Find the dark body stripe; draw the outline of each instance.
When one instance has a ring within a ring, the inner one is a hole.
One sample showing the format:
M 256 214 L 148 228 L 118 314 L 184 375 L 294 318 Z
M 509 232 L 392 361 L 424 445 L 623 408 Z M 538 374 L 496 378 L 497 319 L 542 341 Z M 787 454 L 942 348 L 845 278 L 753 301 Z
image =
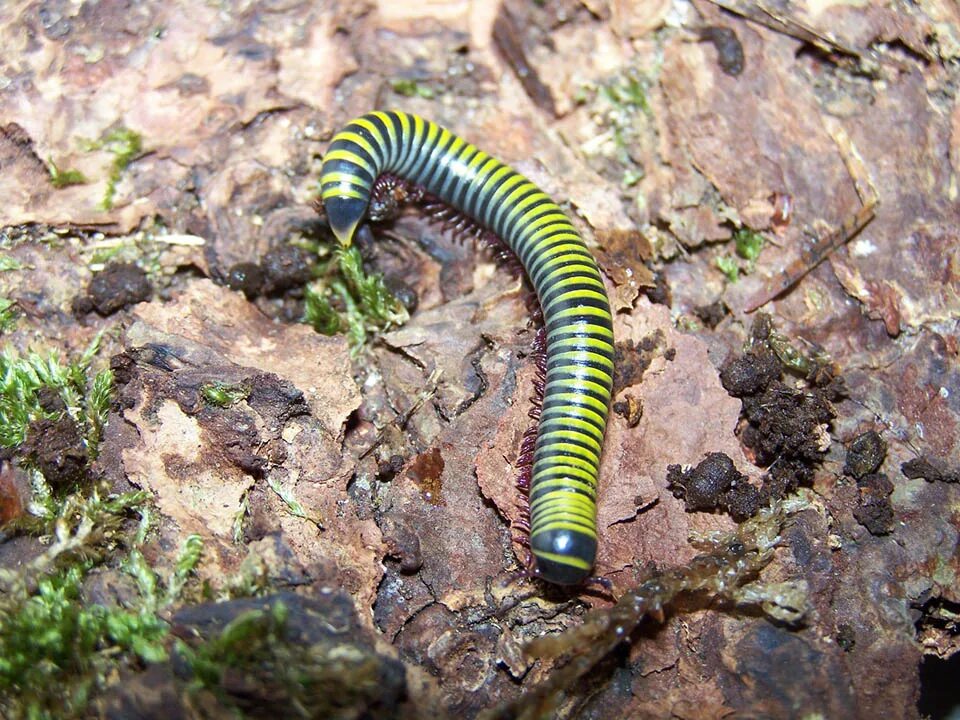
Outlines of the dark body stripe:
M 530 544 L 540 577 L 559 584 L 577 584 L 589 577 L 596 555 L 596 502 L 597 474 L 612 385 L 613 341 L 611 312 L 597 265 L 577 232 L 559 206 L 522 175 L 438 125 L 411 114 L 393 111 L 369 113 L 349 123 L 331 142 L 321 170 L 321 193 L 331 227 L 341 242 L 348 245 L 366 210 L 374 180 L 382 173 L 391 173 L 415 183 L 500 236 L 520 259 L 542 304 L 547 336 L 547 372 L 530 485 Z

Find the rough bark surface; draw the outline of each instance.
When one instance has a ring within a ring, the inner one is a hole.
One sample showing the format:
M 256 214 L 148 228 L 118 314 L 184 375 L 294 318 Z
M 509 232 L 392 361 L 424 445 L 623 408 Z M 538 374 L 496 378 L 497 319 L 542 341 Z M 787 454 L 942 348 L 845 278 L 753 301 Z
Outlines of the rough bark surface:
M 188 532 L 206 540 L 200 577 L 215 586 L 253 556 L 266 563 L 275 588 L 305 597 L 302 633 L 323 633 L 323 618 L 346 616 L 360 652 L 386 680 L 374 717 L 473 716 L 521 696 L 555 668 L 519 652 L 524 641 L 579 625 L 587 609 L 611 606 L 602 587 L 562 593 L 521 579 L 525 550 L 511 535 L 518 518 L 517 453 L 530 420 L 535 326 L 524 281 L 411 208 L 369 250 L 370 265 L 416 294 L 411 320 L 353 355 L 344 336 L 323 337 L 297 322 L 301 299 L 280 293 L 249 299 L 223 286 L 232 266 L 254 262 L 316 223 L 310 206 L 325 144 L 340 125 L 371 108 L 396 107 L 427 116 L 516 167 L 566 207 L 597 251 L 617 313 L 618 379 L 601 471 L 599 574 L 617 596 L 657 569 L 681 568 L 697 554 L 689 535 L 734 529 L 734 520 L 721 512 L 692 512 L 668 488 L 668 465 L 693 466 L 720 452 L 758 489 L 772 464 L 750 443 L 746 404 L 723 387 L 719 369 L 742 352 L 753 322 L 743 308 L 811 245 L 856 214 L 873 188 L 879 201 L 871 222 L 769 306 L 777 332 L 806 354 L 827 353 L 846 383 L 846 394 L 829 401 L 835 418 L 818 429 L 822 454 L 806 479 L 808 508 L 791 517 L 764 581 L 805 580 L 810 609 L 799 627 L 698 597 L 669 608 L 663 623 L 651 619 L 569 691 L 557 714 L 566 717 L 917 717 L 923 657 L 948 658 L 958 650 L 960 494 L 960 204 L 956 203 L 960 162 L 960 15 L 954 3 L 792 3 L 775 11 L 729 2 L 411 2 L 79 3 L 20 0 L 0 4 L 0 227 L 19 269 L 0 274 L 0 289 L 24 314 L 7 343 L 77 350 L 104 328 L 120 391 L 96 469 L 116 487 L 151 491 L 162 519 L 151 559 L 163 564 Z M 82 301 L 106 245 L 135 246 L 154 288 L 147 301 L 97 315 Z M 162 716 L 176 692 L 147 697 L 147 677 L 113 689 L 103 711 Z M 848 446 L 869 430 L 886 442 L 881 464 L 862 478 L 844 472 Z M 200 388 L 212 382 L 244 385 L 250 394 L 227 409 L 204 404 Z M 103 140 L 120 127 L 138 135 L 143 148 L 121 168 Z M 4 466 L 0 495 L 4 519 L 23 512 L 23 484 Z M 743 227 L 768 239 L 755 260 L 733 249 Z M 82 171 L 88 182 L 55 189 L 50 165 Z M 207 700 L 180 708 L 185 717 L 216 717 Z M 901 465 L 921 457 L 939 471 L 904 475 Z M 154 667 L 155 682 L 176 686 L 175 671 Z M 732 29 L 724 44 L 706 28 Z M 32 551 L 7 549 L 4 564 Z

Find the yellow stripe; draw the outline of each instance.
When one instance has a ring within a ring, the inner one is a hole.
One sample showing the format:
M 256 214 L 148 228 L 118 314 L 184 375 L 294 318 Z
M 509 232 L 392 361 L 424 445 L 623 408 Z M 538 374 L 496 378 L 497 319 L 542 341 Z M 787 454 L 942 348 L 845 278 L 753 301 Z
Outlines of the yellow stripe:
M 324 157 L 324 161 L 338 159 L 347 161 L 364 168 L 371 176 L 375 176 L 376 172 L 375 168 L 355 153 L 345 149 L 335 149 L 327 152 Z
M 595 438 L 598 442 L 602 443 L 602 434 L 596 426 L 580 418 L 574 417 L 568 417 L 564 418 L 548 418 L 541 421 L 540 426 L 540 432 L 548 431 L 553 426 L 561 425 L 578 428 L 581 432 L 588 433 Z
M 561 441 L 557 442 L 553 441 L 541 448 L 545 452 L 557 453 L 561 452 L 566 453 L 555 459 L 559 462 L 567 463 L 587 469 L 595 470 L 598 465 L 599 458 L 596 454 L 591 452 L 587 449 L 575 444 Z
M 553 476 L 558 475 L 562 477 L 572 476 L 595 485 L 597 476 L 594 470 L 587 470 L 567 465 L 558 465 L 549 467 L 543 466 L 537 472 L 535 481 L 538 487 L 544 483 L 553 479 Z
M 569 404 L 551 409 L 554 411 L 564 411 L 569 414 L 575 413 L 592 419 L 601 427 L 605 425 L 607 413 L 607 408 L 593 398 L 576 393 L 555 393 L 553 398 L 569 403 L 571 399 L 585 400 L 591 404 L 594 408 L 587 408 L 577 405 Z M 598 411 L 594 409 L 598 405 L 602 406 Z
M 590 306 L 582 306 L 580 307 L 570 308 L 558 311 L 552 315 L 551 320 L 559 318 L 561 319 L 576 316 L 585 315 L 608 319 L 612 319 L 610 313 L 602 308 Z
M 561 263 L 568 262 L 571 257 L 582 258 L 582 255 L 572 255 L 567 252 L 563 252 L 545 262 L 537 268 L 536 273 L 539 277 L 549 277 L 553 275 L 550 269 L 557 269 L 555 266 Z M 565 271 L 570 272 L 576 270 L 588 277 L 592 277 L 598 280 L 600 279 L 599 272 L 596 268 L 581 262 L 582 263 L 572 263 L 564 268 Z
M 337 139 L 352 142 L 365 150 L 373 160 L 379 163 L 382 159 L 381 154 L 368 140 L 358 133 L 351 131 L 344 131 L 339 134 Z
M 588 572 L 592 568 L 592 563 L 588 563 L 575 556 L 569 555 L 561 555 L 553 553 L 540 551 L 534 553 L 539 557 L 549 560 L 558 564 L 574 567 Z
M 613 371 L 613 363 L 608 355 L 578 349 L 577 351 L 552 352 L 549 359 L 554 360 L 587 361 L 601 364 Z
M 600 292 L 579 288 L 559 294 L 553 297 L 550 301 L 543 309 L 545 314 L 549 312 L 552 307 L 558 303 L 570 301 L 589 299 L 594 300 L 606 300 L 605 294 Z
M 563 438 L 580 442 L 587 442 L 593 449 L 598 456 L 601 449 L 600 444 L 592 437 L 578 431 L 562 429 L 550 430 L 542 429 L 541 435 L 546 443 L 547 439 L 551 440 L 554 438 Z
M 586 507 L 564 503 L 563 507 L 540 507 L 537 512 L 539 519 L 538 523 L 533 527 L 534 531 L 538 531 L 549 528 L 553 522 L 562 521 L 567 521 L 579 523 L 589 529 L 596 518 L 596 511 L 595 506 Z
M 341 185 L 336 185 L 322 191 L 321 197 L 325 200 L 336 197 L 345 197 L 364 200 L 368 199 L 370 193 L 360 191 L 353 187 L 348 188 Z
M 345 185 L 356 186 L 369 189 L 369 187 L 365 180 L 354 173 L 346 171 L 329 171 L 323 175 L 322 181 L 324 184 L 336 182 L 341 185 Z
M 389 114 L 381 111 L 375 111 L 372 115 L 380 119 L 386 129 L 390 142 L 395 152 L 399 145 L 399 139 L 396 135 L 394 125 Z
M 590 496 L 582 496 L 595 503 L 596 493 L 596 481 L 592 478 L 586 480 L 562 477 L 560 478 L 554 478 L 537 484 L 536 489 L 539 491 L 548 490 L 547 494 L 537 498 L 532 502 L 535 504 L 544 502 L 551 497 L 556 497 L 558 493 L 566 493 L 576 495 L 573 489 L 579 489 Z
M 588 496 L 570 489 L 570 484 L 551 491 L 536 498 L 532 504 L 541 511 L 553 513 L 562 512 L 565 507 L 569 507 L 571 513 L 577 513 L 590 515 L 595 513 L 596 505 L 594 493 Z
M 538 226 L 534 231 L 527 239 L 528 242 L 536 242 L 538 237 L 554 230 L 564 230 L 566 234 L 563 237 L 570 239 L 580 240 L 580 236 L 576 232 L 565 215 L 557 207 L 556 212 L 544 216 L 544 220 L 548 222 L 542 226 Z

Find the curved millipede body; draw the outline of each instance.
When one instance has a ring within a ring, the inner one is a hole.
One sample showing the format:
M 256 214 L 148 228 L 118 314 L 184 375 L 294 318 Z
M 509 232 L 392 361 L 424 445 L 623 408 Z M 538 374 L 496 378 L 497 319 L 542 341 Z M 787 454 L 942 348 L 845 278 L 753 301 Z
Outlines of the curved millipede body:
M 542 307 L 546 333 L 546 375 L 529 488 L 530 544 L 538 576 L 557 584 L 578 584 L 590 576 L 597 549 L 596 514 L 597 476 L 612 384 L 613 362 L 612 316 L 598 267 L 578 233 L 560 208 L 528 179 L 444 128 L 412 114 L 393 111 L 369 113 L 352 121 L 332 139 L 321 170 L 321 193 L 330 227 L 342 244 L 349 244 L 368 207 L 375 180 L 385 172 L 413 182 L 500 237 L 518 257 L 532 283 Z

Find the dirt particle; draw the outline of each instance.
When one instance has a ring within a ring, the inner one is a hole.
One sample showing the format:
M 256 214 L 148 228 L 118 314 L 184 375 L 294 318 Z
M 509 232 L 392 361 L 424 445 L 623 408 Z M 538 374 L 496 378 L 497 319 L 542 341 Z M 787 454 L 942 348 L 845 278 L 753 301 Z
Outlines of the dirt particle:
M 416 311 L 419 304 L 419 297 L 415 289 L 408 284 L 403 280 L 393 275 L 384 276 L 384 282 L 387 288 L 390 292 L 404 307 L 411 314 Z
M 642 417 L 643 411 L 643 406 L 641 401 L 629 394 L 625 394 L 623 399 L 613 403 L 612 407 L 613 411 L 625 419 L 628 427 L 636 427 Z
M 423 566 L 423 560 L 419 536 L 408 526 L 385 517 L 381 528 L 384 541 L 389 549 L 388 556 L 399 560 L 401 572 L 408 574 L 416 573 Z
M 920 457 L 906 462 L 901 465 L 901 470 L 906 477 L 910 479 L 922 478 L 929 482 L 937 482 L 956 483 L 960 482 L 960 470 L 950 468 L 942 460 Z
M 133 263 L 119 262 L 108 264 L 102 271 L 94 275 L 88 287 L 87 295 L 75 298 L 73 306 L 75 314 L 83 314 L 93 309 L 102 316 L 108 316 L 127 307 L 147 300 L 151 297 L 153 289 L 144 270 Z
M 829 423 L 836 417 L 831 401 L 842 384 L 842 379 L 832 373 L 825 387 L 818 386 L 815 379 L 807 378 L 808 387 L 799 389 L 780 380 L 785 370 L 795 371 L 793 366 L 785 364 L 782 357 L 784 338 L 775 332 L 770 317 L 761 314 L 755 321 L 751 330 L 751 348 L 741 356 L 730 360 L 721 368 L 720 381 L 731 395 L 743 399 L 742 417 L 747 421 L 740 433 L 741 441 L 753 454 L 754 461 L 761 466 L 769 467 L 761 492 L 760 502 L 764 504 L 812 481 L 814 472 L 830 445 Z
M 840 648 L 846 652 L 850 652 L 856 644 L 855 635 L 855 631 L 853 627 L 845 623 L 840 623 L 837 627 L 837 631 L 835 637 L 837 643 Z
M 700 30 L 700 36 L 703 40 L 710 41 L 714 46 L 717 52 L 717 62 L 723 72 L 731 76 L 737 76 L 741 74 L 744 68 L 744 54 L 742 46 L 734 30 L 728 27 L 720 26 L 709 26 Z
M 685 501 L 685 508 L 688 512 L 721 510 L 728 512 L 738 523 L 755 514 L 760 505 L 760 492 L 749 484 L 747 477 L 739 472 L 730 458 L 725 453 L 711 453 L 693 469 L 684 472 L 680 465 L 672 465 L 668 467 L 667 479 L 668 487 L 676 497 Z
M 613 382 L 614 394 L 621 389 L 637 384 L 641 381 L 645 372 L 649 367 L 655 351 L 662 345 L 664 339 L 662 332 L 658 331 L 653 334 L 644 338 L 637 344 L 630 340 L 615 344 L 614 363 L 614 377 Z
M 672 293 L 664 273 L 660 272 L 655 272 L 653 276 L 653 287 L 645 287 L 643 291 L 651 303 L 672 307 Z
M 227 277 L 227 286 L 234 290 L 241 291 L 248 300 L 257 297 L 262 290 L 265 282 L 265 275 L 263 270 L 258 264 L 250 262 L 241 262 L 234 265 L 229 269 Z
M 727 511 L 735 521 L 741 522 L 755 515 L 764 502 L 764 497 L 760 490 L 750 484 L 745 476 L 741 476 L 732 482 L 730 491 L 726 495 L 725 499 Z
M 39 389 L 36 396 L 37 403 L 41 409 L 50 414 L 65 413 L 67 409 L 66 405 L 58 390 L 48 386 L 44 386 Z
M 390 455 L 388 459 L 378 461 L 377 478 L 382 482 L 387 482 L 393 479 L 403 468 L 405 460 L 401 455 L 395 453 Z
M 733 397 L 742 398 L 746 396 L 754 395 L 767 387 L 782 374 L 779 361 L 773 353 L 763 353 L 749 352 L 741 356 L 727 361 L 720 372 L 720 379 L 723 386 Z
M 887 447 L 886 443 L 876 431 L 871 430 L 863 433 L 852 440 L 847 448 L 847 454 L 843 472 L 859 480 L 872 473 L 876 472 L 882 463 L 886 455 Z
M 23 456 L 29 464 L 39 470 L 50 485 L 56 488 L 66 487 L 82 479 L 85 474 L 88 459 L 83 440 L 76 425 L 67 414 L 63 414 L 59 419 L 41 418 L 32 422 L 28 429 L 26 439 L 21 447 Z
M 693 309 L 693 313 L 708 329 L 713 329 L 729 314 L 729 310 L 723 302 L 719 300 L 707 305 L 698 306 Z
M 894 513 L 889 498 L 894 489 L 893 483 L 883 474 L 870 474 L 858 480 L 859 498 L 859 504 L 853 511 L 854 518 L 873 535 L 878 536 L 889 534 L 894 528 Z
M 303 393 L 292 383 L 272 373 L 259 373 L 245 381 L 251 390 L 246 398 L 246 404 L 265 417 L 274 417 L 276 423 L 283 425 L 293 418 L 309 414 L 310 410 Z
M 261 267 L 263 274 L 263 292 L 267 294 L 279 294 L 293 288 L 303 286 L 312 279 L 313 259 L 307 250 L 293 245 L 282 244 L 266 252 L 263 256 L 261 262 Z

